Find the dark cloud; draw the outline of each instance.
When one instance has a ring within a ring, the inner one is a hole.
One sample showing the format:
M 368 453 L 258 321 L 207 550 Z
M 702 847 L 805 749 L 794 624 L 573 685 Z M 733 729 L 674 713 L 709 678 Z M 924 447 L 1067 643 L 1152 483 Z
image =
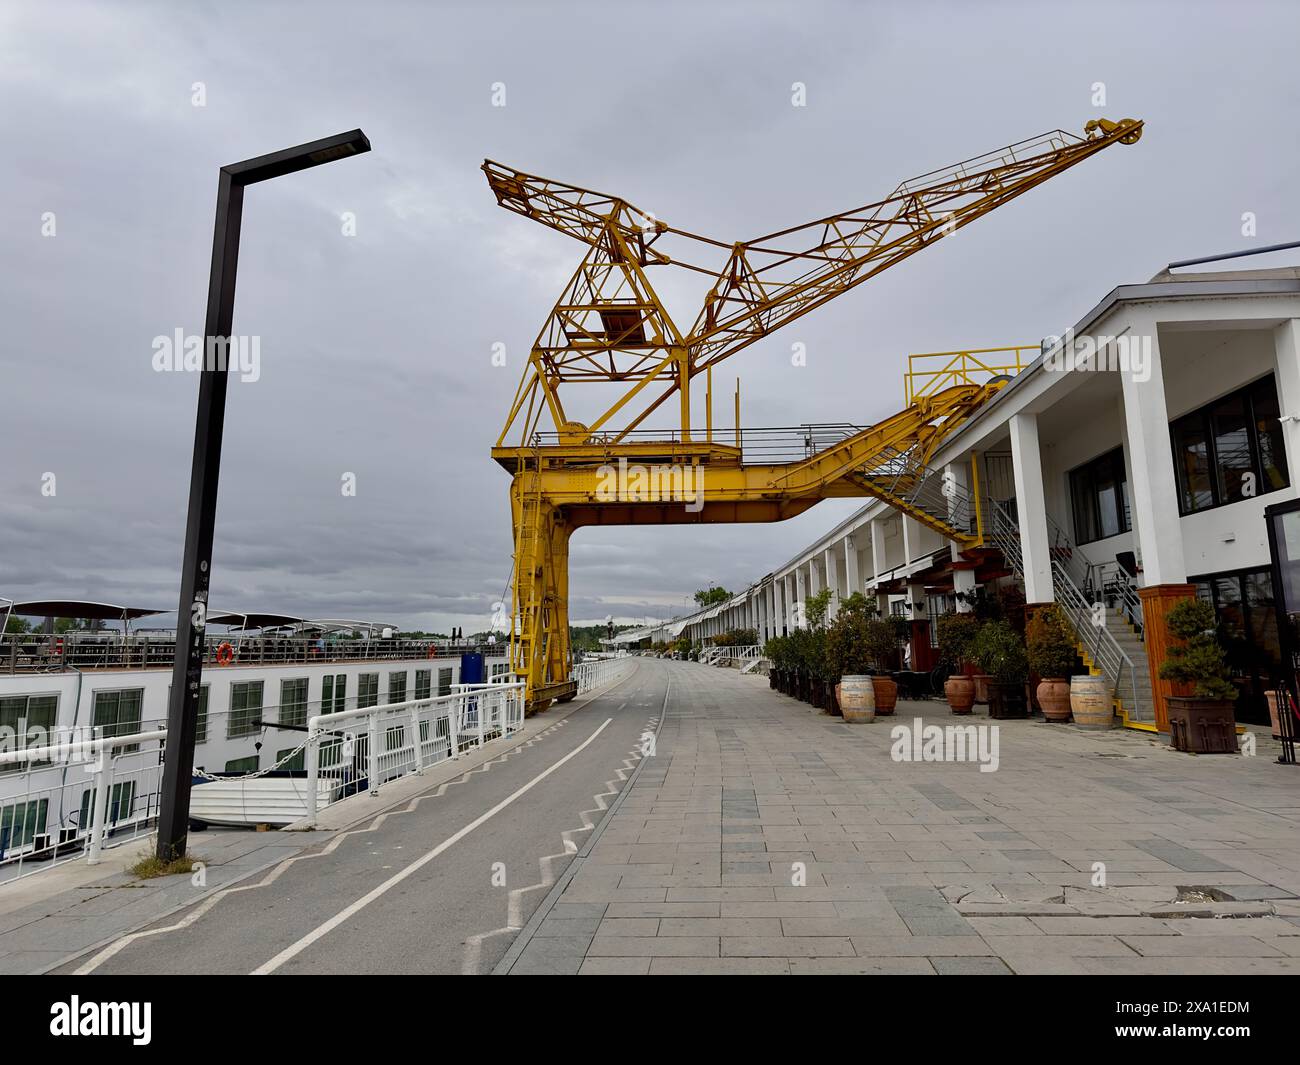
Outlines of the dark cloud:
M 874 420 L 898 406 L 902 357 L 914 351 L 1035 341 L 1073 321 L 1116 283 L 1144 279 L 1170 259 L 1245 246 L 1239 217 L 1255 212 L 1260 244 L 1295 238 L 1296 138 L 1285 133 L 1297 101 L 1296 14 L 1282 5 L 977 5 L 741 4 L 65 4 L 9 3 L 0 13 L 0 123 L 7 159 L 0 171 L 0 312 L 0 595 L 70 595 L 174 606 L 197 379 L 151 370 L 152 337 L 201 330 L 218 165 L 358 125 L 368 131 L 373 154 L 249 190 L 235 330 L 262 338 L 262 380 L 231 387 L 212 598 L 222 606 L 389 619 L 427 626 L 485 626 L 511 570 L 507 477 L 489 459 L 528 346 L 579 254 L 578 244 L 496 209 L 477 168 L 484 157 L 623 195 L 661 218 L 730 241 L 872 200 L 903 178 L 1060 125 L 1075 130 L 1096 114 L 1148 120 L 1141 145 L 1104 154 L 737 357 L 748 425 Z M 572 614 L 576 620 L 670 615 L 707 579 L 738 586 L 772 569 L 852 507 L 831 502 L 781 526 L 583 531 L 574 539 Z M 667 282 L 679 319 L 693 320 L 690 286 Z M 806 83 L 808 107 L 789 106 L 793 82 Z M 341 236 L 339 215 L 355 212 L 358 236 Z M 808 366 L 790 366 L 790 344 L 806 344 Z M 42 213 L 55 212 L 58 237 L 40 236 Z M 42 473 L 57 474 L 57 497 L 40 495 Z M 507 345 L 508 368 L 490 365 L 494 342 Z M 507 107 L 491 107 L 492 83 L 506 84 Z M 191 106 L 192 83 L 205 83 L 207 106 Z M 339 493 L 346 472 L 357 474 L 357 496 Z M 1107 107 L 1091 106 L 1096 82 L 1106 83 Z

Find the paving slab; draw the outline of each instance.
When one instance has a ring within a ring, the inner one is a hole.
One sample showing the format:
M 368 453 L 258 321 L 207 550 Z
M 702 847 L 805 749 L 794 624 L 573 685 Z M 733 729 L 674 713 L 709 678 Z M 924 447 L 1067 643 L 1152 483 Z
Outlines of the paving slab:
M 641 765 L 588 857 L 579 859 L 552 913 L 585 930 L 596 920 L 593 937 L 541 936 L 584 948 L 574 971 L 597 973 L 1045 974 L 1294 972 L 1300 956 L 1300 775 L 1263 757 L 1193 759 L 1147 734 L 1117 730 L 1101 734 L 1034 720 L 993 722 L 979 712 L 956 723 L 943 702 L 900 702 L 895 717 L 853 727 L 770 690 L 765 678 L 693 663 L 647 662 L 671 676 L 671 688 L 654 756 Z M 895 761 L 891 729 L 929 724 L 998 729 L 999 761 L 993 773 L 970 761 Z M 573 967 L 569 956 L 553 951 L 532 961 L 539 970 Z M 1213 890 L 1212 901 L 1179 902 L 1188 889 Z M 550 916 L 541 927 L 564 931 Z

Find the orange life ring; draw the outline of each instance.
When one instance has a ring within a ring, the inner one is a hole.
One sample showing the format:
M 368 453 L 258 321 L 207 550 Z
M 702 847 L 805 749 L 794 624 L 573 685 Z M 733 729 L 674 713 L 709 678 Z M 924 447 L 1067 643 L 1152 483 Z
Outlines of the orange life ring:
M 223 666 L 229 665 L 233 660 L 235 655 L 234 649 L 229 642 L 223 642 L 218 648 L 216 654 L 216 658 L 218 665 Z

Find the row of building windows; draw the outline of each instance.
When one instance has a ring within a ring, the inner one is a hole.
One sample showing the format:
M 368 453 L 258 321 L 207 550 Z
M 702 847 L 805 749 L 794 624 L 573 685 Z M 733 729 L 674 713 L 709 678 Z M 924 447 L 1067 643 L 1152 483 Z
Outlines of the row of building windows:
M 1175 420 L 1170 429 L 1180 514 L 1187 515 L 1289 487 L 1289 473 L 1281 428 L 1275 378 L 1270 375 Z M 1123 533 L 1132 529 L 1125 457 L 1121 446 L 1075 469 L 1069 475 L 1076 544 L 1084 544 Z

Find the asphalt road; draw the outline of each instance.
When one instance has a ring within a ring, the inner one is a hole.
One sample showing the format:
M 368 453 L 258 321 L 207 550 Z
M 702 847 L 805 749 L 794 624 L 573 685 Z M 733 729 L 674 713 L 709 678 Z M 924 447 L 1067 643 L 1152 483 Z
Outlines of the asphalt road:
M 490 972 L 588 837 L 583 822 L 598 824 L 603 815 L 594 797 L 623 787 L 616 774 L 636 764 L 642 734 L 664 708 L 670 672 L 659 663 L 638 662 L 631 675 L 573 712 L 531 745 L 514 749 L 506 760 L 451 784 L 440 796 L 432 786 L 413 811 L 394 812 L 358 827 L 326 854 L 286 863 L 270 884 L 232 892 L 156 923 L 150 934 L 128 936 L 65 967 L 62 971 L 111 974 L 388 973 Z

